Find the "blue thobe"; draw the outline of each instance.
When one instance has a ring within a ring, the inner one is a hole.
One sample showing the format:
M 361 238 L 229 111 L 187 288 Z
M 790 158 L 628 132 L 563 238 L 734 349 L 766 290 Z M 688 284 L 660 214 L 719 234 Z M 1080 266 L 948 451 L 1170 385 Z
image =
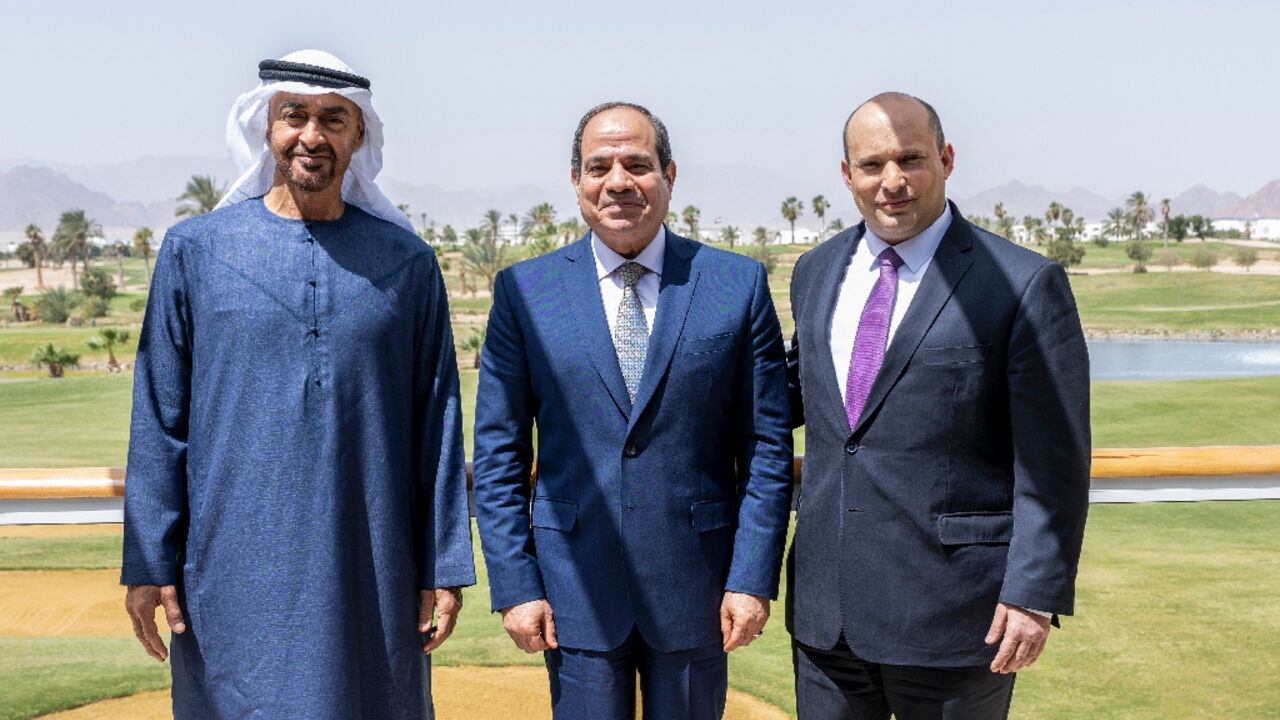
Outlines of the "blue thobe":
M 475 581 L 466 498 L 458 377 L 444 282 L 434 252 L 412 233 L 348 204 L 340 220 L 308 223 L 274 215 L 258 197 L 184 222 L 169 230 L 159 252 L 137 354 L 126 492 L 122 584 L 177 585 L 188 631 L 172 638 L 173 699 L 176 720 L 236 718 L 332 720 L 362 718 L 419 720 L 430 715 L 429 671 L 417 626 L 419 589 L 470 585 Z

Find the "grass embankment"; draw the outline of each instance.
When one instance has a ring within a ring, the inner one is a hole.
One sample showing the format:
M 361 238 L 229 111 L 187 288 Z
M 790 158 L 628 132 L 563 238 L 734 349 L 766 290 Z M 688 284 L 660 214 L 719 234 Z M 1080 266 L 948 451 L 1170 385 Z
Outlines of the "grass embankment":
M 1149 720 L 1211 716 L 1246 719 L 1272 717 L 1280 702 L 1280 647 L 1270 640 L 1280 632 L 1280 547 L 1273 530 L 1280 525 L 1280 501 L 1092 506 L 1078 584 L 1077 617 L 1065 619 L 1063 629 L 1054 631 L 1041 662 L 1019 678 L 1013 715 L 1046 719 L 1105 718 Z M 85 702 L 164 686 L 166 672 L 143 654 L 132 638 L 9 638 L 0 639 L 0 720 L 17 719 Z M 434 659 L 441 665 L 540 665 L 542 658 L 519 653 L 505 636 L 497 616 L 490 613 L 482 562 L 479 587 L 468 589 L 457 632 Z M 766 634 L 752 646 L 731 656 L 731 686 L 794 712 L 789 645 L 779 601 Z M 85 568 L 118 559 L 119 528 L 105 529 L 114 545 L 90 537 L 13 544 L 14 538 L 0 538 L 0 567 L 27 566 L 45 544 L 50 566 L 66 567 L 70 543 L 81 543 Z
M 1280 277 L 1197 273 L 1149 273 L 1143 274 L 1074 275 L 1070 279 L 1086 330 L 1143 333 L 1218 333 L 1273 332 L 1280 328 Z

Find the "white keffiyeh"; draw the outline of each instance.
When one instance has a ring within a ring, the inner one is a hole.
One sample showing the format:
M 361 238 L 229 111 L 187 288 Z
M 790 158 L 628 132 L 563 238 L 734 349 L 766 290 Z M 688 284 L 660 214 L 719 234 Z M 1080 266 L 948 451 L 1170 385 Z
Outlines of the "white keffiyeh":
M 333 93 L 347 98 L 362 110 L 364 127 L 363 143 L 353 156 L 343 179 L 341 195 L 344 200 L 375 216 L 414 231 L 411 221 L 377 187 L 375 180 L 382 167 L 383 126 L 372 105 L 370 89 L 356 87 L 328 87 L 297 81 L 262 81 L 256 88 L 240 96 L 235 103 L 228 118 L 226 136 L 230 153 L 240 175 L 217 205 L 221 207 L 265 194 L 273 185 L 276 169 L 267 140 L 268 108 L 271 97 L 280 92 L 313 95 Z M 280 59 L 355 74 L 348 66 L 330 53 L 309 49 L 291 53 Z

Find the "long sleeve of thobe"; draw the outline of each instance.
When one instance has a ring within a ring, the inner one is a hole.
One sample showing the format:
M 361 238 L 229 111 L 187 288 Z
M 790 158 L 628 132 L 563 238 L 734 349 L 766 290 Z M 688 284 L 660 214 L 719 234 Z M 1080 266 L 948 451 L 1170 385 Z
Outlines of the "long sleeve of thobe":
M 187 516 L 187 439 L 191 392 L 190 321 L 178 238 L 166 237 L 157 259 L 136 357 L 125 497 L 125 518 L 121 583 L 128 585 L 171 585 L 177 583 L 179 558 Z
M 419 556 L 421 587 L 425 589 L 474 585 L 476 581 L 469 519 L 458 370 L 445 285 L 438 264 L 433 258 L 428 264 L 425 316 L 418 346 L 414 405 L 417 448 L 420 537 L 424 546 Z

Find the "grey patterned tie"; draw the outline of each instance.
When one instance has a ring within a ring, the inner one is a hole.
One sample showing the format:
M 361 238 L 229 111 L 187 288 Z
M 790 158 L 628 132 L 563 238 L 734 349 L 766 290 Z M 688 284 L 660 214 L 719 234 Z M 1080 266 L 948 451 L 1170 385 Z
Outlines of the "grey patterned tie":
M 635 262 L 626 262 L 615 270 L 623 283 L 622 298 L 617 311 L 613 339 L 621 371 L 630 399 L 634 401 L 643 371 L 647 349 L 649 331 L 641 302 L 636 291 L 636 284 L 646 271 L 645 267 Z

